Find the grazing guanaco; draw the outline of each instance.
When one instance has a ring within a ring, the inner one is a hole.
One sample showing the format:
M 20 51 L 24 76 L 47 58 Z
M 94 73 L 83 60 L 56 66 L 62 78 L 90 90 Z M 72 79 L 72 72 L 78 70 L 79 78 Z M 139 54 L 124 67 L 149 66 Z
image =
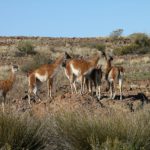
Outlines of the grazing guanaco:
M 0 80 L 0 96 L 4 97 L 3 98 L 2 103 L 2 109 L 4 113 L 4 105 L 6 101 L 6 96 L 7 94 L 12 88 L 16 78 L 15 72 L 18 71 L 18 66 L 16 65 L 11 65 L 11 73 L 9 78 L 4 80 Z
M 28 102 L 30 106 L 30 97 L 32 93 L 39 98 L 40 101 L 41 99 L 38 95 L 37 93 L 39 86 L 38 87 L 38 82 L 43 82 L 47 81 L 48 91 L 48 97 L 52 98 L 52 93 L 53 79 L 56 75 L 63 63 L 64 64 L 69 57 L 70 59 L 70 56 L 65 52 L 66 53 L 62 55 L 56 59 L 54 63 L 50 64 L 45 64 L 41 66 L 35 70 L 28 74 L 28 84 L 29 88 L 28 93 Z
M 122 100 L 122 92 L 123 80 L 124 72 L 124 68 L 120 66 L 113 66 L 112 67 L 111 62 L 113 59 L 114 58 L 110 57 L 107 59 L 107 64 L 108 70 L 106 71 L 108 71 L 106 75 L 106 78 L 109 84 L 110 92 L 110 97 L 111 99 L 115 99 L 116 93 L 116 86 L 119 81 L 120 100 Z
M 76 94 L 77 92 L 76 86 L 75 82 L 77 81 L 80 81 L 81 83 L 81 89 L 80 93 L 82 94 L 84 90 L 85 83 L 85 79 L 89 76 L 90 76 L 91 72 L 96 68 L 98 63 L 100 59 L 100 55 L 99 54 L 95 56 L 89 60 L 81 59 L 72 59 L 66 63 L 65 72 L 68 79 L 69 79 L 72 92 L 73 92 L 73 87 L 74 87 Z M 102 54 L 103 56 L 103 53 Z

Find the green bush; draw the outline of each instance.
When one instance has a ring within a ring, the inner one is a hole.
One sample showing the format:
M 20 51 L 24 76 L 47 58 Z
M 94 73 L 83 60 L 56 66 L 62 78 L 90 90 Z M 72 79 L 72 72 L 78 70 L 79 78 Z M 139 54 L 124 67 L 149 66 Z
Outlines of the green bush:
M 104 44 L 99 44 L 95 45 L 96 46 L 94 47 L 100 51 L 104 52 L 106 47 Z
M 140 46 L 143 47 L 147 47 L 148 46 L 149 48 L 150 44 L 150 40 L 149 37 L 145 35 L 146 36 L 139 36 L 135 39 L 135 43 Z
M 139 48 L 140 47 L 136 44 L 130 44 L 130 45 L 119 47 L 115 49 L 114 50 L 114 54 L 117 55 L 123 55 L 130 54 L 134 54 L 139 53 L 137 51 Z
M 150 47 L 148 46 L 141 46 L 135 43 L 131 44 L 126 46 L 124 46 L 114 49 L 114 54 L 119 55 L 134 54 L 143 54 L 150 53 Z
M 133 38 L 133 43 L 132 43 L 129 45 L 124 46 L 116 48 L 115 50 L 114 48 L 114 54 L 119 55 L 134 54 L 143 54 L 150 53 L 150 39 L 148 35 L 144 33 L 135 33 L 129 36 L 132 40 Z
M 24 116 L 17 116 L 9 114 L 5 114 L 1 113 L 0 116 L 0 149 L 17 150 L 27 149 L 30 150 L 35 150 L 44 148 L 45 142 L 44 133 L 44 129 L 42 126 L 41 122 L 34 119 L 28 118 Z
M 21 53 L 25 55 L 32 54 L 36 54 L 36 53 L 34 49 L 34 47 L 31 41 L 20 41 L 18 44 L 17 48 Z

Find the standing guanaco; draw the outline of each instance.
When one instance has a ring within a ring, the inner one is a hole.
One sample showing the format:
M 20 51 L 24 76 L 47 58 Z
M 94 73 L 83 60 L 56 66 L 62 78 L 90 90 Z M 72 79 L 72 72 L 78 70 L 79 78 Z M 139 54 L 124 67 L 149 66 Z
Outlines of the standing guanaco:
M 50 64 L 45 64 L 41 66 L 35 70 L 28 74 L 28 84 L 29 88 L 28 93 L 28 102 L 30 106 L 30 97 L 31 93 L 32 93 L 40 99 L 38 100 L 41 100 L 37 93 L 38 89 L 38 86 L 37 81 L 43 82 L 47 81 L 48 91 L 48 97 L 52 98 L 52 93 L 53 79 L 56 75 L 63 63 L 65 63 L 68 58 L 70 58 L 70 56 L 65 52 L 66 53 L 62 55 L 57 58 L 54 63 Z
M 86 82 L 90 93 L 91 92 L 93 96 L 93 89 L 92 91 L 93 83 L 95 88 L 97 98 L 100 100 L 101 98 L 101 85 L 102 75 L 102 71 L 101 66 L 98 66 L 92 70 L 89 76 L 86 76 L 86 80 L 87 78 Z
M 2 103 L 2 109 L 4 113 L 4 105 L 6 101 L 6 96 L 7 94 L 12 88 L 16 78 L 15 72 L 18 71 L 18 66 L 16 65 L 11 65 L 11 73 L 9 78 L 4 80 L 0 80 L 0 96 L 4 97 L 3 98 Z
M 123 80 L 124 72 L 124 68 L 120 66 L 112 66 L 111 61 L 112 63 L 113 58 L 112 57 L 108 57 L 110 58 L 107 58 L 107 71 L 105 76 L 107 81 L 109 85 L 110 91 L 110 97 L 111 99 L 115 99 L 116 93 L 116 86 L 119 81 L 120 100 L 122 100 L 122 92 Z
M 65 72 L 68 79 L 69 79 L 72 92 L 73 92 L 73 86 L 74 88 L 76 93 L 77 93 L 76 86 L 75 82 L 78 81 L 82 82 L 81 83 L 81 88 L 80 93 L 82 94 L 84 90 L 85 84 L 85 80 L 97 66 L 100 59 L 100 54 L 99 54 L 95 56 L 89 60 L 81 59 L 72 59 L 66 63 Z M 102 54 L 103 56 L 103 53 Z

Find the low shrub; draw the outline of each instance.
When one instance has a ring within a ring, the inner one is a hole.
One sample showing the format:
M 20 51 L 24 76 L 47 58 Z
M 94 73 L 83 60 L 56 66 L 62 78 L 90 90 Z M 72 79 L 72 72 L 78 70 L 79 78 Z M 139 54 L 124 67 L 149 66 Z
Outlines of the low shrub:
M 17 53 L 16 52 L 17 56 L 22 56 L 30 54 L 32 55 L 36 54 L 35 49 L 34 51 L 34 47 L 31 41 L 20 41 L 18 44 L 17 48 L 21 54 L 20 55 Z
M 140 47 L 136 44 L 132 44 L 125 46 L 116 48 L 115 50 L 114 48 L 114 54 L 116 55 L 120 55 L 133 54 L 137 53 L 137 51 L 139 48 Z
M 114 53 L 115 55 L 119 55 L 134 54 L 145 54 L 150 53 L 150 47 L 147 46 L 143 47 L 142 47 L 137 44 L 134 43 L 126 46 L 125 46 L 114 49 Z
M 144 33 L 135 33 L 129 36 L 133 41 L 134 42 L 129 45 L 124 46 L 114 49 L 114 54 L 119 55 L 134 54 L 143 54 L 150 53 L 150 39 L 148 35 Z
M 104 44 L 97 44 L 97 46 L 96 44 L 94 48 L 98 49 L 100 51 L 104 52 L 106 47 Z

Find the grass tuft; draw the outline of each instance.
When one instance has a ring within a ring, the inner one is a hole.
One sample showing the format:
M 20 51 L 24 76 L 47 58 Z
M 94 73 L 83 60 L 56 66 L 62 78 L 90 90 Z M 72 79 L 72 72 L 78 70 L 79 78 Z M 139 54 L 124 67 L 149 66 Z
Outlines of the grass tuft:
M 44 136 L 42 136 L 44 132 L 41 122 L 34 119 L 28 118 L 24 116 L 18 116 L 6 114 L 1 113 L 0 116 L 0 148 L 7 148 L 13 150 L 18 150 L 22 149 L 35 150 L 44 148 L 45 140 L 44 141 Z

